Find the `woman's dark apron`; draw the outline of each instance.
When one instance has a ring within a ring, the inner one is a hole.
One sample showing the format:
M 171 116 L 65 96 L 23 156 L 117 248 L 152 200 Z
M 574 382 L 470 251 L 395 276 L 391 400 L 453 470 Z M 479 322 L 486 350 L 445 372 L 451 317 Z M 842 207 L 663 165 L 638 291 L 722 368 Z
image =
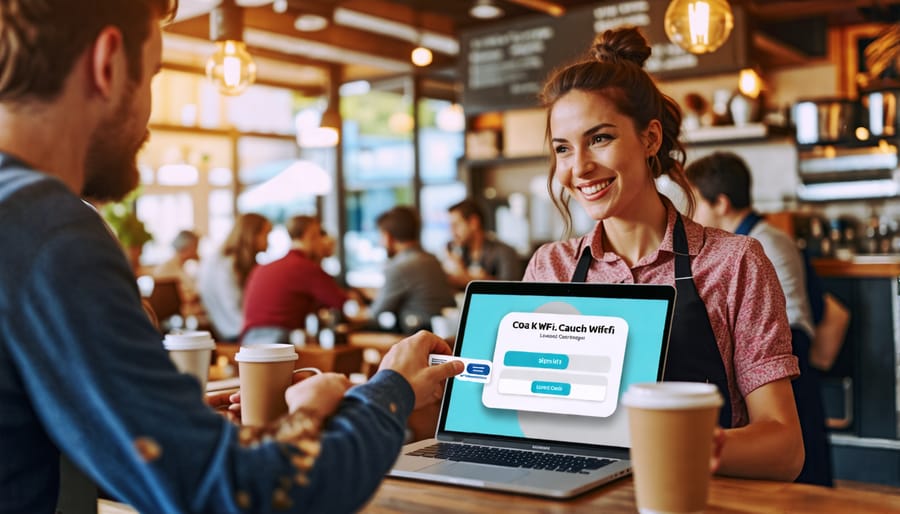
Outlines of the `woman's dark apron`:
M 674 230 L 673 246 L 675 255 L 675 283 L 677 292 L 664 377 L 665 381 L 685 381 L 714 383 L 718 388 L 723 398 L 724 402 L 720 411 L 719 424 L 726 429 L 732 427 L 732 412 L 726 372 L 718 345 L 711 327 L 705 305 L 699 296 L 692 278 L 691 266 L 686 235 L 681 217 L 677 215 Z M 572 277 L 571 282 L 585 282 L 593 259 L 589 247 L 585 247 Z

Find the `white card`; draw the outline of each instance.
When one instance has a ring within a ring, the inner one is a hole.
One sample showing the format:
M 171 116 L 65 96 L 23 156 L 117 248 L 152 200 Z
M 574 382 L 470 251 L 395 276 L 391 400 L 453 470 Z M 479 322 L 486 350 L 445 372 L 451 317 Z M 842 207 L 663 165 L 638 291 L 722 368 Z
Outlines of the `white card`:
M 491 361 L 479 359 L 473 359 L 441 354 L 429 354 L 429 365 L 436 365 L 455 360 L 461 361 L 465 366 L 465 370 L 454 378 L 461 380 L 485 384 L 490 383 L 491 371 L 493 365 Z

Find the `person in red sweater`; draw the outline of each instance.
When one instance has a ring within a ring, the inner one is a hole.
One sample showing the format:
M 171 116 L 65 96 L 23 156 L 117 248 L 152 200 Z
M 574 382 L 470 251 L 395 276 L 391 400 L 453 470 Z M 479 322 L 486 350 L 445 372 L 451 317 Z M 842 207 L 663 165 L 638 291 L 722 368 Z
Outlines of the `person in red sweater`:
M 257 266 L 251 273 L 247 281 L 244 299 L 244 324 L 241 340 L 243 344 L 276 343 L 288 343 L 291 330 L 305 328 L 305 319 L 308 314 L 317 312 L 321 307 L 340 309 L 348 299 L 348 295 L 333 278 L 320 267 L 323 233 L 319 220 L 310 216 L 297 216 L 287 220 L 286 227 L 291 239 L 291 248 L 285 256 L 268 264 Z

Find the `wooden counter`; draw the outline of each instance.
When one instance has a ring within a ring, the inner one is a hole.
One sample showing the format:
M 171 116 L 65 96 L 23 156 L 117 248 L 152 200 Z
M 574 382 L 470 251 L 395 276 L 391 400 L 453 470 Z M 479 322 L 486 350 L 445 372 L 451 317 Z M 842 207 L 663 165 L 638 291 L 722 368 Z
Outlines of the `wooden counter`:
M 550 500 L 520 495 L 491 492 L 473 489 L 388 478 L 382 484 L 370 502 L 360 511 L 366 513 L 459 513 L 494 514 L 499 512 L 532 513 L 575 513 L 634 514 L 636 510 L 632 478 L 623 479 L 570 500 Z M 840 488 L 835 489 L 799 484 L 714 477 L 711 483 L 707 514 L 746 514 L 806 513 L 829 514 L 866 513 L 900 513 L 900 490 L 866 491 L 858 489 Z M 98 510 L 100 514 L 130 514 L 135 512 L 127 506 L 106 500 L 100 500 Z
M 860 255 L 847 260 L 830 258 L 816 258 L 811 261 L 817 273 L 822 277 L 861 278 L 893 278 L 900 277 L 900 255 Z

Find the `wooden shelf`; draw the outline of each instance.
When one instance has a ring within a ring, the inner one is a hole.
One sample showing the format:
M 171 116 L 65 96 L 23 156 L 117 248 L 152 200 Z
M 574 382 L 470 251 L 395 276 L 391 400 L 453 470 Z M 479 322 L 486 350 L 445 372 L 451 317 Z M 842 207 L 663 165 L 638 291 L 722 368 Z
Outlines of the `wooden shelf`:
M 691 145 L 741 141 L 749 142 L 758 141 L 763 141 L 776 136 L 786 136 L 790 133 L 786 128 L 770 126 L 762 123 L 753 123 L 739 126 L 733 125 L 706 127 L 683 131 L 682 140 L 685 144 Z

